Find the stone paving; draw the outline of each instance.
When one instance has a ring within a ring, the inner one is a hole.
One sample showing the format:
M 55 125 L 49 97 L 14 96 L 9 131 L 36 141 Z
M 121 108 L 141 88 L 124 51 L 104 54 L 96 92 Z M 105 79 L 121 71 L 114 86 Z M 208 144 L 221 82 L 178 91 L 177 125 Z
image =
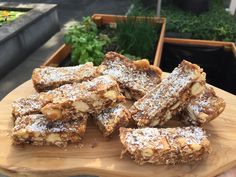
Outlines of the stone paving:
M 0 100 L 5 97 L 5 95 L 22 83 L 30 79 L 32 71 L 35 67 L 39 67 L 45 60 L 63 44 L 63 38 L 65 26 L 67 26 L 70 21 L 75 20 L 81 20 L 81 17 L 91 15 L 95 13 L 118 14 L 125 14 L 129 8 L 131 4 L 131 0 L 13 0 L 10 2 L 29 3 L 51 3 L 58 4 L 58 14 L 61 26 L 61 31 L 56 34 L 42 46 L 33 53 L 28 57 L 19 65 L 10 72 L 7 75 L 0 79 Z M 0 177 L 5 177 L 5 176 L 0 174 Z M 1 3 L 5 1 L 0 0 Z
M 29 79 L 30 79 L 32 71 L 35 67 L 37 67 L 47 59 L 52 53 L 56 51 L 63 42 L 64 27 L 72 20 L 80 20 L 84 16 L 93 15 L 91 14 L 98 13 L 125 14 L 130 6 L 131 1 L 127 0 L 14 0 L 14 2 L 25 3 L 53 3 L 58 4 L 58 14 L 62 30 L 56 34 L 40 48 L 37 50 L 27 58 L 23 62 L 10 72 L 4 77 L 0 79 L 0 101 L 8 93 L 16 87 L 24 82 Z M 0 0 L 0 3 L 4 1 Z

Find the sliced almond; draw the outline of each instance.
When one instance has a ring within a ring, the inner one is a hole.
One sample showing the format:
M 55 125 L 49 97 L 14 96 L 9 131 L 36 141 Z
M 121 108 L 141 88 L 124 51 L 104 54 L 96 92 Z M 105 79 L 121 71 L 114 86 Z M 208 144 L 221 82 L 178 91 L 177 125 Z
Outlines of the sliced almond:
M 116 91 L 112 90 L 108 91 L 104 94 L 104 98 L 105 97 L 109 99 L 114 100 L 117 98 L 117 94 Z
M 150 125 L 151 126 L 153 127 L 159 124 L 160 120 L 161 119 L 155 119 L 157 120 L 153 120 Z
M 182 137 L 181 137 L 177 139 L 178 142 L 181 147 L 184 147 L 186 144 L 186 142 L 184 138 Z
M 52 142 L 53 143 L 57 141 L 61 141 L 61 139 L 59 135 L 60 134 L 52 133 L 54 134 L 49 134 L 46 139 L 47 142 Z
M 167 111 L 165 115 L 165 120 L 170 120 L 172 117 L 171 112 L 169 111 Z
M 20 129 L 17 133 L 17 135 L 23 138 L 28 138 L 29 136 L 29 135 L 26 130 L 27 129 Z
M 178 102 L 174 104 L 174 105 L 170 107 L 170 110 L 174 110 L 178 107 L 180 107 L 178 106 L 182 103 L 178 101 Z
M 198 115 L 199 121 L 202 123 L 206 122 L 207 118 L 209 117 L 206 113 L 202 112 L 201 111 Z
M 145 157 L 151 157 L 153 154 L 153 150 L 149 148 L 147 148 L 142 151 L 142 155 Z
M 204 88 L 200 83 L 196 82 L 191 88 L 191 94 L 193 95 L 197 95 L 202 92 Z
M 87 105 L 85 102 L 81 101 L 77 101 L 73 103 L 73 105 L 75 108 L 77 112 L 87 112 L 89 109 L 88 103 Z
M 48 107 L 49 106 L 46 106 L 42 108 L 41 111 L 47 118 L 52 120 L 61 119 L 62 115 L 62 113 L 60 109 Z
M 201 149 L 201 145 L 195 143 L 190 145 L 191 149 L 195 151 L 199 151 Z

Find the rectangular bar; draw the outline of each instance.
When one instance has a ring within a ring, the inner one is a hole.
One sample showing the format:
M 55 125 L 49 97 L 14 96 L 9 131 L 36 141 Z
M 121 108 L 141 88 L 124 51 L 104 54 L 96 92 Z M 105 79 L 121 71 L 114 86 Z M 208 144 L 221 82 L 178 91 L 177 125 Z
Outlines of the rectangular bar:
M 159 84 L 159 85 L 149 92 L 143 97 L 134 103 L 130 110 L 132 117 L 136 123 L 140 127 L 150 126 L 163 125 L 164 124 L 175 115 L 184 109 L 186 105 L 190 100 L 192 98 L 196 96 L 201 93 L 204 88 L 205 82 L 205 74 L 200 67 L 187 61 L 183 60 L 179 66 L 173 70 L 173 72 Z
M 124 56 L 114 52 L 108 52 L 105 56 L 103 63 L 99 66 L 98 70 L 103 74 L 111 75 L 112 76 L 116 79 L 124 93 L 125 96 L 129 99 L 134 99 L 136 100 L 144 96 L 147 92 L 153 88 L 158 84 L 161 82 L 161 76 L 162 72 L 161 69 L 155 66 L 150 65 L 148 60 L 138 60 L 134 61 L 130 60 Z
M 121 127 L 125 127 L 129 124 L 131 117 L 131 116 L 128 110 L 124 105 L 120 104 L 117 105 L 113 107 L 109 108 L 108 108 L 101 112 L 100 114 L 93 116 L 95 123 L 98 127 L 99 129 L 102 133 L 104 137 L 111 137 L 114 133 L 118 132 L 119 128 Z
M 37 92 L 39 92 L 51 90 L 56 88 L 62 85 L 69 84 L 71 84 L 75 82 L 80 83 L 80 82 L 90 80 L 98 76 L 97 69 L 98 68 L 93 66 L 93 63 L 89 62 L 82 65 L 69 67 L 48 67 L 38 68 L 34 69 L 33 73 L 32 74 L 32 80 L 35 88 Z
M 122 144 L 124 149 L 121 154 L 121 157 L 127 152 L 137 163 L 142 164 L 146 163 L 159 164 L 169 164 L 188 163 L 201 160 L 208 154 L 211 152 L 210 142 L 208 140 L 205 132 L 199 127 L 184 127 L 182 128 L 179 127 L 175 128 L 144 128 L 138 129 L 124 128 L 120 128 L 120 140 Z
M 49 122 L 45 116 L 41 114 L 31 114 L 33 115 L 28 115 L 20 117 L 17 117 L 14 128 L 13 129 L 12 136 L 13 140 L 13 144 L 30 144 L 39 146 L 46 145 L 55 145 L 61 147 L 65 147 L 69 143 L 77 143 L 81 141 L 84 135 L 86 128 L 87 120 L 87 116 L 85 113 L 84 117 L 79 117 L 75 120 L 73 120 L 66 122 L 57 121 L 53 122 Z
M 108 107 L 118 103 L 124 101 L 124 96 L 120 92 L 119 86 L 115 80 L 111 76 L 105 75 L 96 78 L 90 81 L 79 83 L 70 84 L 64 85 L 54 90 L 60 91 L 58 94 L 52 94 L 51 101 L 41 108 L 41 112 L 50 120 L 64 120 L 79 113 L 84 114 L 82 113 L 98 114 Z
M 213 88 L 208 87 L 206 86 L 203 92 L 198 96 L 190 101 L 190 102 L 187 106 L 182 112 L 181 120 L 184 124 L 189 125 L 201 126 L 209 122 L 219 116 L 224 110 L 226 105 L 223 99 L 217 96 Z
M 51 90 L 47 92 L 36 93 L 24 98 L 20 98 L 13 101 L 12 105 L 13 111 L 12 109 L 12 114 L 14 118 L 21 116 L 32 114 L 36 114 L 41 113 L 41 108 L 48 103 L 52 101 L 53 100 L 51 100 L 53 96 L 51 95 L 56 95 L 60 93 L 60 90 Z

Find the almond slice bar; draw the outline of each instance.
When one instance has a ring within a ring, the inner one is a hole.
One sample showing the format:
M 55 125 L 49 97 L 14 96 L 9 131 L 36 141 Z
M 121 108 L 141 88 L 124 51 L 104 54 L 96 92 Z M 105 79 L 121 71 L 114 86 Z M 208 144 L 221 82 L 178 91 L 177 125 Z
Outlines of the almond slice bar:
M 37 92 L 39 92 L 51 90 L 56 88 L 62 85 L 69 84 L 76 82 L 79 83 L 83 81 L 91 80 L 97 76 L 97 68 L 93 66 L 93 63 L 89 62 L 87 63 L 82 65 L 69 67 L 50 67 L 38 68 L 34 69 L 32 76 L 32 80 L 35 88 Z
M 208 140 L 205 132 L 199 127 L 184 127 L 182 128 L 179 127 L 175 128 L 144 128 L 138 129 L 124 128 L 120 128 L 120 140 L 122 144 L 124 149 L 121 154 L 121 158 L 127 152 L 137 163 L 142 164 L 146 163 L 159 164 L 169 164 L 188 163 L 201 160 L 208 154 L 211 152 L 210 142 Z
M 156 87 L 148 93 L 143 97 L 134 103 L 130 110 L 132 117 L 139 127 L 151 126 L 162 125 L 166 123 L 170 119 L 179 112 L 183 110 L 192 97 L 194 97 L 201 93 L 204 88 L 205 82 L 205 74 L 200 67 L 187 61 L 183 60 L 179 66 L 173 70 L 174 71 Z
M 136 100 L 142 97 L 146 94 L 146 92 L 153 88 L 158 84 L 161 82 L 161 76 L 162 72 L 161 69 L 155 66 L 150 65 L 148 60 L 140 60 L 134 61 L 130 60 L 124 56 L 119 54 L 115 52 L 108 52 L 105 56 L 103 63 L 99 66 L 98 70 L 103 74 L 111 75 L 112 76 L 116 79 L 125 95 L 128 99 L 134 99 Z
M 125 106 L 121 104 L 117 104 L 116 106 L 109 108 L 106 109 L 99 114 L 95 116 L 94 117 L 95 124 L 96 124 L 102 133 L 104 137 L 109 137 L 111 136 L 118 131 L 120 127 L 126 127 L 129 123 L 130 122 L 131 116 L 128 110 Z
M 81 117 L 75 120 L 73 120 L 66 122 L 57 121 L 53 122 L 49 122 L 45 116 L 41 114 L 31 114 L 33 115 L 28 115 L 16 118 L 15 125 L 12 132 L 13 144 L 30 144 L 39 146 L 46 145 L 55 145 L 61 147 L 65 147 L 69 143 L 77 143 L 81 141 L 84 135 L 86 128 L 87 120 L 87 116 L 85 113 L 84 117 Z
M 120 92 L 119 86 L 115 80 L 111 76 L 105 75 L 96 78 L 90 81 L 79 83 L 70 84 L 64 85 L 54 90 L 59 91 L 58 94 L 52 94 L 51 102 L 46 104 L 45 106 L 41 108 L 41 112 L 50 120 L 56 120 L 60 119 L 63 120 L 75 115 L 79 113 L 83 113 L 98 114 L 108 107 L 118 103 L 124 100 L 124 96 Z
M 187 125 L 192 125 L 201 126 L 209 122 L 219 116 L 224 110 L 226 105 L 223 99 L 217 96 L 215 92 L 212 88 L 206 86 L 204 90 L 199 96 L 194 99 L 192 99 L 185 109 L 184 109 L 181 114 L 182 114 L 181 121 Z

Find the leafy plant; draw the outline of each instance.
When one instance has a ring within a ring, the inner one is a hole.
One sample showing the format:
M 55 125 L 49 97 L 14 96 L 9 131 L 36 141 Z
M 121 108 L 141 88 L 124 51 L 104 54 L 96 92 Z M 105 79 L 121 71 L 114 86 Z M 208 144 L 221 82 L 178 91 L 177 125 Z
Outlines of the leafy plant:
M 209 11 L 198 15 L 193 14 L 189 12 L 186 12 L 173 5 L 173 0 L 164 0 L 162 4 L 162 8 L 161 13 L 162 16 L 167 18 L 167 22 L 166 31 L 168 32 L 187 33 L 191 33 L 191 38 L 198 39 L 216 40 L 225 41 L 231 41 L 235 42 L 236 38 L 236 22 L 233 16 L 230 15 L 225 9 L 222 0 L 210 0 L 210 6 Z M 141 4 L 136 0 L 134 9 L 130 15 L 140 13 L 149 16 L 151 14 L 155 15 L 155 9 L 152 10 L 143 8 Z
M 100 64 L 104 56 L 104 55 L 102 51 L 104 46 L 110 43 L 110 38 L 106 35 L 102 34 L 98 34 L 98 32 L 96 24 L 92 21 L 90 17 L 84 17 L 82 21 L 74 25 L 72 25 L 66 33 L 64 39 L 66 44 L 70 44 L 72 47 L 71 60 L 74 65 L 81 64 L 88 62 L 92 62 L 96 65 Z
M 116 31 L 117 43 L 121 50 L 125 53 L 130 55 L 134 55 L 143 58 L 152 58 L 152 55 L 156 45 L 156 41 L 158 40 L 159 35 L 158 31 L 160 30 L 160 25 L 158 24 L 152 24 L 150 19 L 147 18 L 142 20 L 139 20 L 135 17 L 127 17 L 127 20 L 117 21 L 117 27 Z
M 0 27 L 4 24 L 8 23 L 13 21 L 21 15 L 25 13 L 26 12 L 16 11 L 12 11 L 0 10 Z

